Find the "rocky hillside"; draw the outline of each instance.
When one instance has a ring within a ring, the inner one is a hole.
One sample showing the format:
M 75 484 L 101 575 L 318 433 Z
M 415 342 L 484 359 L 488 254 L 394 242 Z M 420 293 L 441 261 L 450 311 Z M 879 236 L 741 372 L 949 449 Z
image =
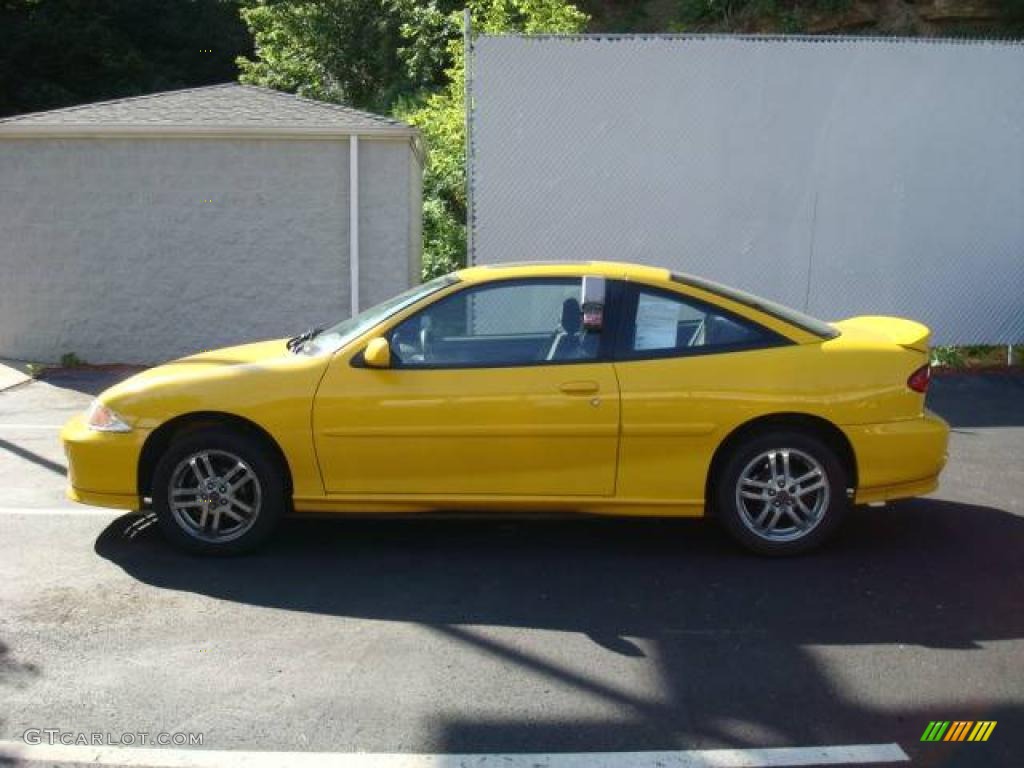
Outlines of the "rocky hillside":
M 1024 38 L 1024 0 L 583 0 L 577 4 L 592 15 L 591 31 L 781 33 L 883 35 L 1001 38 Z

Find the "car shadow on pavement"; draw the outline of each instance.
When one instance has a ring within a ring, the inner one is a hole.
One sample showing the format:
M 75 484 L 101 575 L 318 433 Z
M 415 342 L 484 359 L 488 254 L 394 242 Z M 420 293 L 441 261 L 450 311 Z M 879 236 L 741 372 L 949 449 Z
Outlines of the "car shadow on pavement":
M 772 560 L 750 556 L 737 550 L 714 526 L 696 520 L 575 518 L 528 520 L 420 517 L 343 519 L 292 517 L 263 551 L 232 559 L 191 557 L 171 549 L 152 527 L 139 526 L 136 515 L 122 516 L 103 531 L 95 545 L 96 552 L 144 583 L 257 605 L 337 615 L 438 624 L 479 624 L 571 630 L 602 636 L 642 635 L 671 628 L 743 632 L 756 630 L 811 643 L 903 642 L 942 648 L 972 648 L 977 641 L 1024 637 L 1023 518 L 992 508 L 933 499 L 917 499 L 878 509 L 857 509 L 834 544 L 804 557 Z
M 596 722 L 436 722 L 451 752 L 488 751 L 496 741 L 526 750 L 551 742 L 566 750 L 660 749 L 672 744 L 754 746 L 775 743 L 849 743 L 853 740 L 917 742 L 929 719 L 1005 719 L 999 745 L 973 745 L 980 763 L 947 760 L 941 764 L 999 765 L 1024 744 L 1009 721 L 1024 725 L 1024 708 L 1006 707 L 1001 711 L 932 711 L 926 703 L 905 712 L 876 711 L 845 696 L 811 648 L 888 645 L 898 670 L 915 663 L 915 648 L 973 651 L 988 642 L 1024 638 L 1024 568 L 1024 519 L 993 508 L 921 498 L 881 509 L 858 509 L 833 545 L 805 557 L 773 560 L 741 554 L 715 527 L 699 521 L 581 518 L 561 520 L 436 519 L 290 519 L 265 551 L 235 559 L 202 559 L 178 553 L 163 542 L 150 518 L 125 516 L 110 524 L 96 540 L 95 551 L 143 583 L 247 604 L 329 615 L 418 623 L 450 639 L 633 712 L 636 726 Z M 498 626 L 581 632 L 610 653 L 647 657 L 658 666 L 670 698 L 644 699 L 500 642 L 479 629 Z

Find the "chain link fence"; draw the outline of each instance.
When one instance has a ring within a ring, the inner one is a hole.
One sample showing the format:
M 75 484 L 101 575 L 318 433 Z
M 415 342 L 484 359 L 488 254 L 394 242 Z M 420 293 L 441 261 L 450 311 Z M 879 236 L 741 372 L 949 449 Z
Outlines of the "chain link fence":
M 1024 44 L 1006 42 L 849 38 L 682 36 L 479 36 L 473 42 L 470 63 L 472 261 L 615 259 L 660 265 L 716 279 L 830 319 L 869 314 L 898 314 L 932 326 L 935 344 L 1024 342 Z

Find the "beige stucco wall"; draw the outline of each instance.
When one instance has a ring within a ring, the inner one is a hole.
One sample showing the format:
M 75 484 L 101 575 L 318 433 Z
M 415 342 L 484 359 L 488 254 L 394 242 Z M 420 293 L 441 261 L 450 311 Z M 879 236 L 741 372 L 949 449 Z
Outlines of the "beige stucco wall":
M 362 138 L 359 142 L 360 270 L 360 305 L 364 309 L 394 295 L 400 286 L 407 286 L 419 281 L 421 270 L 420 248 L 421 244 L 421 170 L 408 144 Z M 406 147 L 406 152 L 395 151 L 398 146 Z
M 218 346 L 290 334 L 347 316 L 349 309 L 349 144 L 344 137 L 328 140 L 146 138 L 142 139 L 0 139 L 0 357 L 53 362 L 68 352 L 90 362 L 151 363 Z M 419 195 L 409 191 L 414 180 L 418 191 L 419 166 L 407 140 L 360 139 L 360 288 L 364 307 L 409 286 L 419 260 Z

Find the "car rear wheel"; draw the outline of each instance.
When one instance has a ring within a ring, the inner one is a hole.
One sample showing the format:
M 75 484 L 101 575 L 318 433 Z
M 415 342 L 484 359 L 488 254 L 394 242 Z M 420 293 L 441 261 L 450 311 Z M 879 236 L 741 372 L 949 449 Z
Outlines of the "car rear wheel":
M 173 442 L 156 467 L 153 480 L 153 506 L 163 533 L 172 543 L 187 551 L 208 554 L 235 554 L 251 550 L 267 538 L 276 526 L 286 507 L 286 493 L 281 471 L 273 454 L 259 442 L 227 430 L 214 428 L 199 430 Z
M 847 474 L 837 456 L 824 442 L 808 434 L 781 431 L 763 434 L 743 444 L 733 452 L 719 476 L 714 490 L 717 514 L 735 539 L 747 548 L 760 554 L 775 555 L 797 554 L 817 547 L 834 534 L 847 510 Z

